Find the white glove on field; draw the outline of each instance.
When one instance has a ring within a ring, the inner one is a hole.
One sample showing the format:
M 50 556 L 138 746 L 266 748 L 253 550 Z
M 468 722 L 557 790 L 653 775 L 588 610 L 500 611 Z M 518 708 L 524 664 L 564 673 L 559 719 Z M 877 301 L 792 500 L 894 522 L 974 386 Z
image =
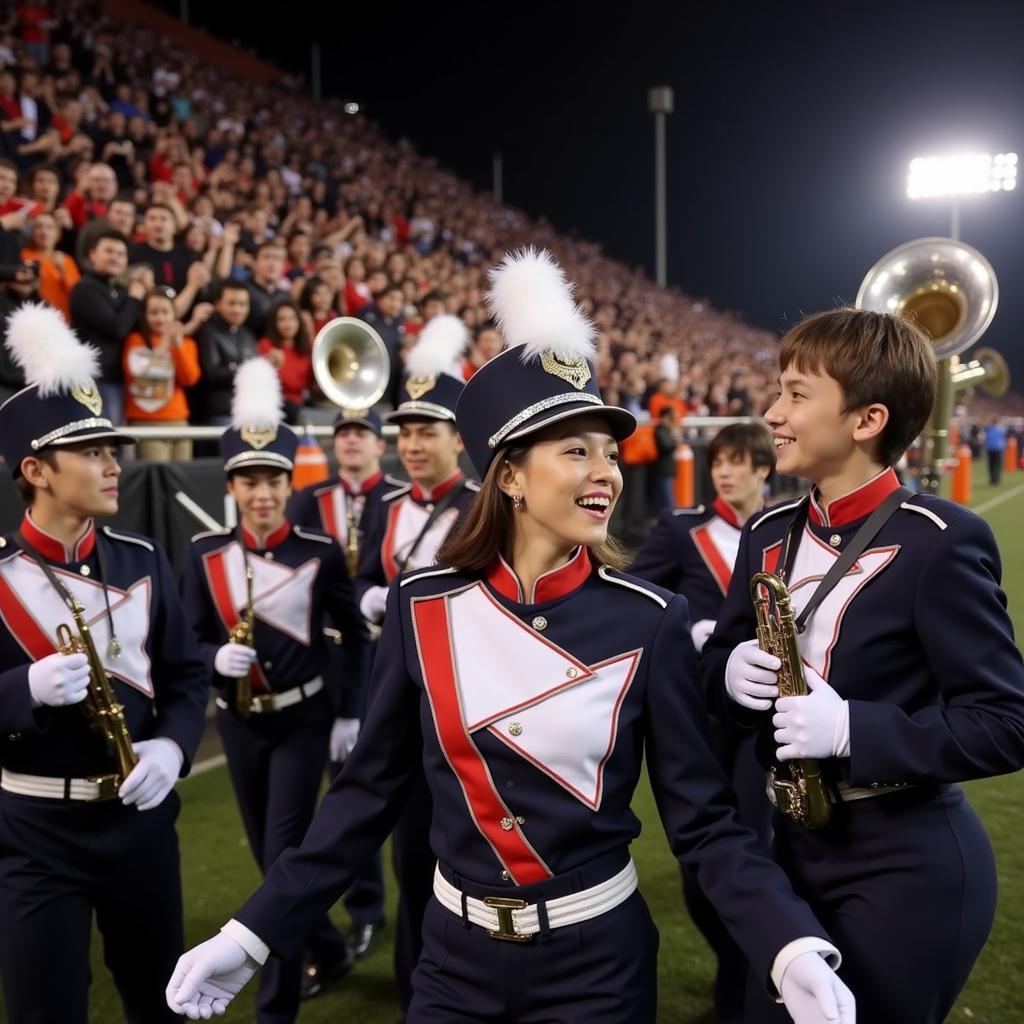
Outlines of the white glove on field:
M 238 678 L 247 674 L 257 656 L 255 649 L 246 645 L 230 642 L 220 647 L 217 651 L 214 658 L 214 668 L 221 675 L 228 678 Z
M 707 640 L 713 632 L 716 624 L 715 620 L 707 619 L 702 619 L 694 623 L 691 628 L 691 636 L 695 650 L 699 654 Z
M 795 1024 L 855 1024 L 856 1017 L 854 996 L 823 958 L 817 952 L 808 952 L 796 957 L 787 967 L 781 981 L 780 992 L 784 1004 Z
M 383 619 L 386 607 L 388 588 L 383 586 L 374 586 L 367 589 L 360 601 L 360 611 L 365 619 L 371 622 L 379 624 Z
M 804 664 L 804 674 L 810 693 L 806 696 L 781 698 L 776 701 L 773 719 L 775 741 L 779 748 L 776 755 L 780 761 L 799 758 L 850 757 L 849 705 L 815 670 Z
M 751 710 L 764 711 L 770 708 L 774 699 L 778 696 L 777 672 L 781 665 L 780 659 L 760 650 L 756 638 L 737 645 L 729 656 L 725 673 L 725 687 L 730 698 L 736 703 Z
M 355 745 L 359 734 L 360 723 L 358 719 L 338 718 L 333 722 L 329 745 L 329 761 L 340 763 L 345 762 Z
M 183 752 L 173 740 L 163 737 L 134 743 L 133 747 L 139 759 L 136 766 L 118 789 L 120 798 L 126 806 L 137 805 L 140 812 L 156 808 L 167 796 L 173 788 L 179 776 L 183 760 Z
M 185 953 L 179 959 L 165 992 L 166 1001 L 170 1009 L 192 1020 L 209 1019 L 215 1015 L 223 1015 L 231 1001 L 257 970 L 259 965 L 238 942 L 222 932 Z
M 28 670 L 28 683 L 33 706 L 47 705 L 57 707 L 80 703 L 87 696 L 89 680 L 89 664 L 87 656 L 83 653 L 68 654 L 54 653 L 31 664 Z

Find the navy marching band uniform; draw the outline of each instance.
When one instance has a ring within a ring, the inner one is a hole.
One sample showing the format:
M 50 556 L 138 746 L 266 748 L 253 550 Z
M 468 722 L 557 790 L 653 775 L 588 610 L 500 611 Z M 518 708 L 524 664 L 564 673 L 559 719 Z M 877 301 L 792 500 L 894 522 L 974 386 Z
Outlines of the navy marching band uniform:
M 365 632 L 342 551 L 335 540 L 319 532 L 293 525 L 287 519 L 261 543 L 243 524 L 237 530 L 208 532 L 194 537 L 182 581 L 182 592 L 206 662 L 209 682 L 222 691 L 217 701 L 217 722 L 250 848 L 265 873 L 285 848 L 299 843 L 314 813 L 333 721 L 353 680 L 356 693 L 366 669 Z M 218 675 L 213 659 L 247 608 L 246 566 L 253 571 L 254 646 L 258 656 L 249 673 L 253 696 L 249 716 L 238 715 L 234 681 Z M 221 441 L 227 471 L 249 467 L 291 470 L 297 439 L 287 427 L 278 424 L 274 438 L 251 446 L 247 430 L 228 429 Z M 266 1024 L 291 1022 L 297 1016 L 302 965 L 301 956 L 269 963 L 261 977 L 256 1019 Z M 344 939 L 322 916 L 314 925 L 320 936 L 334 935 L 338 956 L 344 958 Z M 340 629 L 345 639 L 336 658 L 324 633 L 325 620 Z
M 629 568 L 630 573 L 686 597 L 691 621 L 717 620 L 732 577 L 742 528 L 734 509 L 719 496 L 708 506 L 664 511 Z M 744 956 L 695 882 L 693 875 L 683 870 L 683 886 L 686 905 L 692 919 L 715 953 L 718 965 L 714 985 L 715 1010 L 721 1023 L 742 1021 L 748 967 Z M 767 848 L 770 841 L 771 808 L 765 792 L 764 775 L 756 759 L 753 734 L 717 719 L 710 724 L 713 745 L 738 797 L 739 820 L 757 833 Z
M 8 1019 L 19 1024 L 85 1024 L 88 1016 L 89 949 L 94 912 L 127 1021 L 137 1024 L 176 1019 L 163 1002 L 164 975 L 183 947 L 183 918 L 176 820 L 180 804 L 173 789 L 156 807 L 142 811 L 118 799 L 118 763 L 99 732 L 91 727 L 83 705 L 34 707 L 29 688 L 29 667 L 59 650 L 58 627 L 68 625 L 77 633 L 65 596 L 56 589 L 39 561 L 81 606 L 133 744 L 164 737 L 177 745 L 183 756 L 180 774 L 187 775 L 204 727 L 206 691 L 202 662 L 182 610 L 171 569 L 162 549 L 147 538 L 91 523 L 72 550 L 37 526 L 27 512 L 18 532 L 0 536 L 0 963 Z M 42 398 L 32 384 L 0 406 L 0 452 L 17 477 L 23 458 L 58 445 L 93 440 L 99 444 L 132 442 L 104 417 L 97 390 L 77 388 Z
M 480 487 L 460 471 L 428 492 L 418 483 L 401 483 L 383 489 L 379 500 L 364 515 L 365 526 L 356 588 L 364 614 L 373 617 L 368 598 L 383 592 L 402 571 L 432 566 L 444 541 L 458 527 Z M 412 975 L 421 952 L 423 920 L 431 895 L 435 860 L 423 839 L 429 830 L 432 815 L 431 796 L 422 778 L 418 779 L 392 837 L 392 863 L 399 889 L 395 934 L 395 980 L 402 1009 L 407 1009 L 412 996 Z M 387 419 L 398 423 L 407 418 L 432 420 L 454 424 L 456 404 L 464 383 L 450 374 L 441 371 L 432 378 L 402 380 L 400 405 Z M 368 703 L 375 698 L 371 691 Z
M 776 857 L 844 951 L 842 977 L 855 993 L 861 1018 L 879 1024 L 937 1024 L 946 1017 L 990 931 L 995 908 L 997 877 L 986 832 L 955 783 L 1014 771 L 1024 765 L 1024 672 L 1000 586 L 1001 562 L 991 530 L 979 516 L 949 501 L 919 494 L 904 501 L 810 618 L 799 642 L 802 658 L 849 703 L 850 757 L 820 762 L 834 788 L 832 820 L 814 832 L 777 813 L 774 820 Z M 743 531 L 734 577 L 714 634 L 705 647 L 701 665 L 711 710 L 759 726 L 761 762 L 768 767 L 775 753 L 769 713 L 757 714 L 730 703 L 723 686 L 725 664 L 733 648 L 756 633 L 748 581 L 758 570 L 777 572 L 783 540 L 799 502 L 790 502 L 753 517 Z M 787 582 L 797 614 L 864 520 L 900 485 L 889 468 L 858 489 L 822 509 L 814 494 Z M 768 1003 L 757 1020 L 776 1019 Z

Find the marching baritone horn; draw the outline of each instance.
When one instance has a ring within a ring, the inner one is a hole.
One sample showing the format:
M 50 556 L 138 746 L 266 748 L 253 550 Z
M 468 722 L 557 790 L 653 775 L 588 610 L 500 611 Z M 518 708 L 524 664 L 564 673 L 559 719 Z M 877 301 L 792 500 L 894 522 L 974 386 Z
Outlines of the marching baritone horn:
M 247 598 L 245 616 L 230 629 L 229 634 L 230 642 L 254 648 L 254 574 L 252 566 L 247 562 L 245 569 Z M 235 680 L 235 708 L 241 718 L 248 718 L 252 709 L 253 692 L 250 677 L 251 669 Z
M 56 631 L 59 653 L 64 654 L 85 653 L 89 664 L 89 681 L 84 710 L 93 725 L 113 748 L 119 768 L 117 781 L 118 785 L 130 774 L 138 762 L 127 727 L 123 705 L 117 701 L 102 661 L 97 651 L 88 625 L 85 620 L 85 608 L 77 601 L 69 600 L 68 604 L 71 611 L 77 633 L 66 623 L 58 624 Z M 107 776 L 89 781 L 102 782 L 111 777 Z
M 757 636 L 760 649 L 779 658 L 778 687 L 780 697 L 805 696 L 809 693 L 798 646 L 791 597 L 783 581 L 778 576 L 760 571 L 751 578 L 751 595 L 757 618 Z M 802 758 L 787 762 L 784 767 L 774 766 L 769 771 L 769 781 L 778 809 L 809 829 L 821 828 L 830 820 L 831 802 L 817 759 Z

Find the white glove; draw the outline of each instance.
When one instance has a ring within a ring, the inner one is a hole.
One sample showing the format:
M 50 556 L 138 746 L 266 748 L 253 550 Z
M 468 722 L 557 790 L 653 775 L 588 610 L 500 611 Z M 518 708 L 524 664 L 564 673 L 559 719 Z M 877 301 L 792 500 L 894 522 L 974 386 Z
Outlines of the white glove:
M 89 680 L 89 664 L 87 656 L 83 653 L 66 654 L 55 653 L 31 664 L 28 671 L 28 683 L 33 706 L 47 705 L 57 707 L 80 703 L 87 696 Z
M 333 724 L 329 744 L 329 757 L 332 762 L 344 763 L 356 744 L 360 728 L 360 723 L 359 719 L 337 718 Z
M 776 712 L 772 719 L 775 730 L 774 738 L 779 747 L 776 755 L 780 761 L 799 758 L 849 757 L 850 752 L 849 705 L 818 673 L 804 664 L 804 673 L 810 693 L 806 696 L 780 698 L 775 705 Z
M 251 667 L 257 656 L 255 649 L 246 645 L 230 642 L 220 647 L 217 651 L 214 658 L 214 668 L 221 675 L 228 678 L 238 678 L 246 675 Z
M 178 779 L 183 761 L 183 753 L 177 744 L 171 739 L 161 737 L 150 740 L 134 743 L 133 748 L 138 757 L 138 763 L 120 786 L 119 797 L 126 806 L 137 805 L 140 812 L 155 808 L 167 797 Z
M 699 654 L 707 640 L 713 632 L 716 624 L 715 620 L 707 619 L 702 619 L 694 623 L 691 628 L 691 636 L 695 650 Z
M 753 639 L 737 645 L 729 656 L 725 673 L 725 687 L 730 698 L 736 703 L 751 710 L 764 711 L 770 708 L 773 700 L 778 696 L 777 672 L 781 665 L 780 659 L 760 650 L 757 639 Z
M 215 1015 L 223 1015 L 231 1001 L 257 970 L 259 965 L 238 942 L 222 932 L 185 953 L 179 959 L 165 992 L 167 1004 L 171 1010 L 193 1020 L 208 1019 Z
M 360 611 L 365 619 L 373 623 L 379 623 L 383 620 L 386 607 L 388 588 L 383 586 L 374 586 L 367 589 L 360 601 Z
M 855 1024 L 856 1016 L 854 995 L 817 952 L 808 952 L 795 957 L 787 967 L 781 980 L 780 993 L 785 1006 L 795 1024 Z

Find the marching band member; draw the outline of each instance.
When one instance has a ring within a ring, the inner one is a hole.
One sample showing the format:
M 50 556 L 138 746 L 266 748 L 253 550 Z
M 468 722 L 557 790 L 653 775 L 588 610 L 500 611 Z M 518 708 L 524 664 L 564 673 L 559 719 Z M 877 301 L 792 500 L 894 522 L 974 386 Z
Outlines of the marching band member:
M 644 754 L 674 853 L 692 866 L 766 985 L 777 989 L 799 1022 L 853 1021 L 852 999 L 825 959 L 839 956 L 810 911 L 736 818 L 727 781 L 708 743 L 684 599 L 615 570 L 619 555 L 607 536 L 608 521 L 621 487 L 616 447 L 636 426 L 631 413 L 603 405 L 594 378 L 592 329 L 549 255 L 529 252 L 508 257 L 494 275 L 493 303 L 511 348 L 480 369 L 467 384 L 458 406 L 458 425 L 485 483 L 459 534 L 441 553 L 442 566 L 408 573 L 392 586 L 365 729 L 300 848 L 283 854 L 264 884 L 217 936 L 182 956 L 167 989 L 170 1005 L 193 1019 L 220 1013 L 270 952 L 287 955 L 300 946 L 309 924 L 335 899 L 391 827 L 422 765 L 435 801 L 430 843 L 438 862 L 407 1022 L 534 1021 L 642 1024 L 655 1021 L 657 934 L 637 885 L 628 845 L 640 828 L 629 808 Z
M 386 490 L 368 518 L 357 585 L 362 613 L 373 623 L 382 622 L 389 585 L 403 571 L 432 566 L 443 543 L 452 535 L 467 512 L 479 488 L 475 481 L 465 478 L 458 464 L 464 446 L 455 424 L 456 403 L 462 391 L 461 360 L 470 338 L 466 327 L 458 317 L 442 314 L 428 322 L 407 357 L 398 406 L 386 419 L 400 427 L 396 451 L 411 482 Z M 394 948 L 395 980 L 402 1009 L 407 1010 L 412 994 L 411 978 L 422 949 L 423 918 L 431 895 L 435 859 L 423 839 L 431 827 L 431 796 L 424 781 L 419 779 L 392 836 L 392 863 L 399 889 Z
M 710 506 L 665 511 L 629 568 L 631 573 L 686 597 L 692 624 L 691 635 L 698 654 L 713 629 L 732 576 L 742 525 L 764 506 L 764 489 L 774 470 L 774 445 L 770 432 L 759 423 L 734 423 L 720 430 L 707 449 L 707 462 L 716 496 Z M 698 887 L 692 874 L 683 870 L 683 890 L 690 916 L 716 954 L 717 968 L 714 986 L 714 1005 L 719 1024 L 741 1024 L 743 1019 L 747 969 L 745 958 Z M 771 808 L 765 793 L 764 774 L 756 759 L 753 733 L 715 721 L 711 728 L 716 750 L 737 795 L 740 821 L 756 832 L 767 846 L 770 839 Z
M 210 683 L 219 688 L 216 719 L 249 843 L 260 869 L 266 872 L 285 848 L 298 844 L 312 818 L 330 746 L 348 742 L 356 719 L 335 717 L 341 689 L 363 675 L 366 655 L 365 632 L 342 551 L 332 537 L 291 524 L 285 516 L 298 437 L 283 423 L 278 376 L 269 362 L 257 356 L 243 364 L 236 375 L 232 425 L 221 437 L 228 492 L 239 506 L 240 522 L 238 529 L 212 531 L 194 536 L 182 580 L 183 597 L 208 667 Z M 295 956 L 269 964 L 261 977 L 256 1019 L 262 1024 L 291 1024 L 298 1012 L 302 959 Z M 324 632 L 325 616 L 344 634 L 340 659 L 334 659 Z M 345 938 L 334 928 L 335 959 L 345 960 Z M 329 933 L 323 918 L 313 924 L 322 937 Z
M 841 975 L 856 995 L 864 1019 L 876 1024 L 940 1024 L 950 1010 L 990 932 L 996 901 L 995 865 L 986 832 L 956 782 L 1014 771 L 1024 765 L 1024 671 L 1000 586 L 1000 558 L 992 533 L 982 518 L 952 502 L 902 489 L 892 466 L 923 428 L 936 395 L 936 366 L 928 340 L 913 324 L 886 314 L 842 309 L 812 316 L 789 331 L 780 348 L 780 395 L 764 417 L 774 433 L 778 471 L 813 481 L 811 495 L 754 516 L 744 528 L 730 588 L 714 633 L 703 650 L 702 671 L 712 709 L 759 728 L 763 764 L 817 759 L 832 801 L 822 801 L 832 818 L 814 830 L 778 812 L 774 819 L 776 856 L 845 953 Z M 776 698 L 779 660 L 758 648 L 749 581 L 760 570 L 781 576 L 792 598 L 797 642 L 810 695 Z M 748 1006 L 750 1021 L 771 1020 L 775 1011 L 765 1001 L 761 1015 Z
M 87 1024 L 93 913 L 128 1022 L 174 1021 L 161 996 L 163 966 L 174 962 L 184 944 L 174 782 L 188 772 L 204 726 L 206 691 L 202 662 L 185 619 L 167 558 L 154 541 L 95 523 L 118 511 L 118 446 L 134 442 L 106 418 L 95 382 L 99 369 L 96 350 L 79 343 L 56 310 L 29 304 L 10 318 L 7 346 L 29 384 L 0 407 L 0 451 L 28 508 L 17 531 L 0 537 L 0 967 L 8 1021 Z M 90 638 L 94 651 L 65 653 L 70 638 Z
M 382 495 L 402 487 L 403 481 L 382 473 L 380 461 L 386 449 L 380 416 L 373 410 L 341 410 L 334 421 L 334 450 L 339 472 L 335 480 L 314 484 L 294 494 L 288 517 L 295 525 L 313 527 L 335 537 L 343 549 L 350 572 L 355 573 L 364 544 L 365 525 L 375 519 Z M 326 984 L 345 973 L 355 961 L 369 953 L 377 932 L 384 922 L 384 892 L 382 862 L 379 854 L 345 894 L 343 903 L 352 923 L 346 935 L 347 956 L 338 959 L 334 926 L 325 918 L 326 935 L 310 934 L 302 979 L 302 998 L 310 998 L 320 993 Z M 339 773 L 358 734 L 357 724 L 344 739 L 339 736 L 329 752 L 328 774 L 332 780 Z M 337 714 L 356 723 L 364 716 L 363 695 L 346 686 Z

